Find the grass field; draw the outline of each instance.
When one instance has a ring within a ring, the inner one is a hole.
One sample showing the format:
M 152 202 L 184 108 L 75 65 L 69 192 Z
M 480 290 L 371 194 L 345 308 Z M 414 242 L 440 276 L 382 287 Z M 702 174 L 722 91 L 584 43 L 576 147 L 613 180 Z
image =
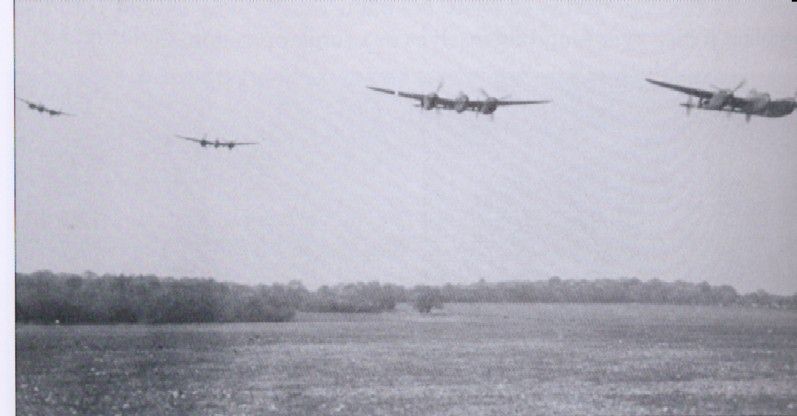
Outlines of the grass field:
M 380 314 L 301 314 L 292 323 L 137 326 L 18 326 L 16 330 L 16 397 L 17 415 L 103 414 L 267 415 L 320 414 L 361 415 L 692 414 L 797 414 L 797 312 L 735 308 L 628 305 L 533 305 L 457 304 L 425 317 L 402 305 L 395 312 Z

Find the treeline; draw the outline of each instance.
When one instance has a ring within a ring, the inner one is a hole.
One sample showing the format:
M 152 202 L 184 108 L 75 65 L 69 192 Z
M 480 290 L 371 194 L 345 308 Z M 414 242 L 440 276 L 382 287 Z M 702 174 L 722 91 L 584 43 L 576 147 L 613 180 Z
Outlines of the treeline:
M 406 287 L 374 282 L 323 286 L 312 292 L 297 281 L 281 284 L 251 286 L 196 278 L 175 279 L 152 276 L 97 275 L 89 272 L 82 274 L 56 274 L 45 270 L 29 274 L 16 273 L 16 321 L 46 323 L 176 323 L 199 322 L 277 322 L 291 320 L 297 311 L 324 312 L 374 313 L 393 310 L 398 303 L 412 303 L 419 312 L 428 312 L 447 303 L 491 302 L 496 303 L 636 303 L 692 305 L 733 305 L 793 309 L 797 309 L 797 294 L 790 296 L 777 296 L 761 291 L 740 296 L 731 286 L 712 286 L 707 283 L 663 282 L 655 279 L 646 281 L 635 279 L 563 280 L 556 277 L 541 281 L 459 284 L 455 285 Z
M 160 278 L 153 276 L 98 276 L 88 273 L 83 275 L 67 274 L 55 274 L 48 271 L 42 271 L 29 274 L 16 273 L 15 313 L 17 322 L 66 323 L 155 323 L 222 322 L 274 322 L 290 320 L 295 314 L 298 301 L 290 288 L 278 284 L 252 286 L 216 282 L 211 279 L 184 279 Z
M 217 282 L 208 278 L 161 278 L 154 276 L 97 275 L 90 272 L 82 274 L 57 274 L 46 270 L 29 274 L 17 273 L 15 283 L 15 313 L 17 322 L 46 323 L 158 323 L 219 322 L 277 322 L 291 320 L 297 311 L 320 312 L 379 312 L 393 310 L 398 302 L 412 298 L 410 291 L 395 285 L 383 285 L 376 282 L 323 286 L 312 293 L 297 281 L 291 281 L 287 285 L 279 284 L 250 286 L 241 284 Z M 422 286 L 417 291 L 426 291 Z
M 696 305 L 732 305 L 797 309 L 797 294 L 790 296 L 773 295 L 763 291 L 742 295 L 729 285 L 711 286 L 707 282 L 691 283 L 681 281 L 665 282 L 655 279 L 644 281 L 634 278 L 583 280 L 563 280 L 557 277 L 542 281 L 529 281 L 488 283 L 482 280 L 474 284 L 462 285 L 445 285 L 440 288 L 444 302 L 549 303 L 632 303 L 655 304 Z
M 321 286 L 316 292 L 303 291 L 302 303 L 298 306 L 304 311 L 319 312 L 379 312 L 393 310 L 397 303 L 406 301 L 408 297 L 406 289 L 397 285 L 387 284 L 383 285 L 377 282 L 364 283 L 359 282 L 352 284 L 344 284 L 333 286 Z

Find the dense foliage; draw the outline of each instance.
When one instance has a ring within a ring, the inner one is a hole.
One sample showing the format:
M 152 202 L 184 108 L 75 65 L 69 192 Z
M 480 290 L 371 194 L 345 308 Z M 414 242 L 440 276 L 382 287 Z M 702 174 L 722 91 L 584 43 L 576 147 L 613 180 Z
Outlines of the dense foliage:
M 44 271 L 30 274 L 17 274 L 15 308 L 17 322 L 106 323 L 149 323 L 286 321 L 292 318 L 298 305 L 289 288 L 278 284 L 253 286 L 216 282 L 210 279 L 183 279 L 159 278 L 152 276 L 98 276 L 88 273 L 83 275 L 57 274 Z
M 179 279 L 150 276 L 98 276 L 90 272 L 82 274 L 55 274 L 46 270 L 29 274 L 16 273 L 16 321 L 50 323 L 173 323 L 198 322 L 276 322 L 290 320 L 298 310 L 313 312 L 379 312 L 393 310 L 398 302 L 412 303 L 419 312 L 427 312 L 451 302 L 541 303 L 630 303 L 697 305 L 737 305 L 797 309 L 797 296 L 775 296 L 762 291 L 740 296 L 731 286 L 712 286 L 707 283 L 663 282 L 655 279 L 647 281 L 636 279 L 563 280 L 556 277 L 542 281 L 460 284 L 448 284 L 436 287 L 418 286 L 408 289 L 401 286 L 374 282 L 323 286 L 315 291 L 308 290 L 298 281 L 281 284 L 251 286 L 217 282 L 211 279 Z
M 681 281 L 665 282 L 655 279 L 644 281 L 634 278 L 585 280 L 564 280 L 553 276 L 550 280 L 489 283 L 482 281 L 467 285 L 455 285 L 447 284 L 441 287 L 441 292 L 444 302 L 549 303 L 633 303 L 656 304 L 697 305 L 738 305 L 763 307 L 797 309 L 797 294 L 790 296 L 772 295 L 760 290 L 754 293 L 740 295 L 733 287 L 726 285 L 712 286 L 705 282 L 696 284 Z
M 303 310 L 318 312 L 379 312 L 393 310 L 398 302 L 404 300 L 406 296 L 404 288 L 396 285 L 382 285 L 376 282 L 363 283 L 359 282 L 355 284 L 344 284 L 333 286 L 322 286 L 314 293 L 307 292 L 302 306 Z
M 440 289 L 426 286 L 422 286 L 416 287 L 413 306 L 418 311 L 422 313 L 430 313 L 432 309 L 438 308 L 438 309 L 443 307 L 443 298 L 441 294 Z
M 483 281 L 469 285 L 446 285 L 442 287 L 443 295 L 447 302 L 529 302 L 556 303 L 560 302 L 573 303 L 642 303 L 665 304 L 730 304 L 737 303 L 739 299 L 737 292 L 730 286 L 711 286 L 707 283 L 696 284 L 683 282 L 666 283 L 655 279 L 644 282 L 637 279 L 566 280 L 565 280 L 554 277 L 546 281 L 487 283 Z

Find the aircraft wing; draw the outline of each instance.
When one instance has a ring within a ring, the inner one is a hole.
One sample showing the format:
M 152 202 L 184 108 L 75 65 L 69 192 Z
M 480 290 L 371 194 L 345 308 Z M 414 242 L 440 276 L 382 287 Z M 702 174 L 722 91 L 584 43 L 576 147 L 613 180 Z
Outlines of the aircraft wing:
M 710 111 L 715 111 L 740 114 L 751 115 L 751 114 L 738 106 L 737 107 L 729 106 L 721 109 L 703 108 L 696 107 L 695 105 L 685 104 L 679 104 L 683 107 L 688 107 L 697 108 L 701 110 Z
M 495 103 L 500 106 L 509 105 L 518 105 L 539 104 L 543 104 L 551 102 L 548 100 L 544 100 L 522 101 L 506 101 L 500 100 Z
M 175 137 L 186 140 L 195 142 L 200 143 L 202 142 L 202 139 L 195 138 L 178 135 L 175 135 Z M 206 140 L 206 141 L 210 142 L 207 140 Z
M 499 100 L 495 102 L 498 106 L 511 105 L 543 104 L 551 102 L 548 100 L 510 101 Z M 467 110 L 476 111 L 481 111 L 486 102 L 482 100 L 468 100 L 466 107 Z M 438 98 L 438 104 L 441 104 L 441 108 L 454 110 L 456 102 L 452 100 Z
M 16 97 L 16 99 L 25 103 L 29 105 L 39 105 L 35 103 L 19 97 Z
M 404 92 L 393 90 L 383 88 L 375 87 L 368 86 L 367 88 L 375 91 L 398 96 L 408 98 L 417 99 L 419 100 L 423 98 L 425 94 L 421 94 Z
M 710 91 L 687 87 L 677 85 L 654 80 L 650 79 L 646 79 L 646 81 L 658 86 L 670 89 L 681 92 L 686 94 L 704 99 L 709 99 L 715 94 Z
M 454 109 L 455 101 L 455 100 L 450 99 L 441 97 L 437 97 L 436 101 L 435 102 L 435 106 L 440 108 L 447 109 Z
M 76 116 L 73 114 L 69 113 L 58 110 L 46 110 L 52 115 L 56 115 L 71 116 Z
M 693 88 L 676 85 L 650 79 L 645 79 L 649 82 L 655 85 L 670 89 L 703 99 L 710 99 L 714 94 L 714 92 Z M 746 99 L 731 95 L 728 105 L 734 108 L 743 107 L 747 105 L 750 101 Z
M 442 98 L 438 98 L 436 103 L 438 108 L 446 110 L 456 110 L 456 101 L 454 100 Z M 465 107 L 466 110 L 475 111 L 480 111 L 485 101 L 471 101 L 469 100 Z

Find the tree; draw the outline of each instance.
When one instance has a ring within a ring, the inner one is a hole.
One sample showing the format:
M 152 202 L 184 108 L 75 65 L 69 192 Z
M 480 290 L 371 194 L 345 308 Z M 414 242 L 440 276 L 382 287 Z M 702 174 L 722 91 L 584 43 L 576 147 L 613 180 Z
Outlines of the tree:
M 443 305 L 443 299 L 439 289 L 425 286 L 416 288 L 417 293 L 414 304 L 415 309 L 422 313 L 430 313 L 433 308 L 442 309 Z

